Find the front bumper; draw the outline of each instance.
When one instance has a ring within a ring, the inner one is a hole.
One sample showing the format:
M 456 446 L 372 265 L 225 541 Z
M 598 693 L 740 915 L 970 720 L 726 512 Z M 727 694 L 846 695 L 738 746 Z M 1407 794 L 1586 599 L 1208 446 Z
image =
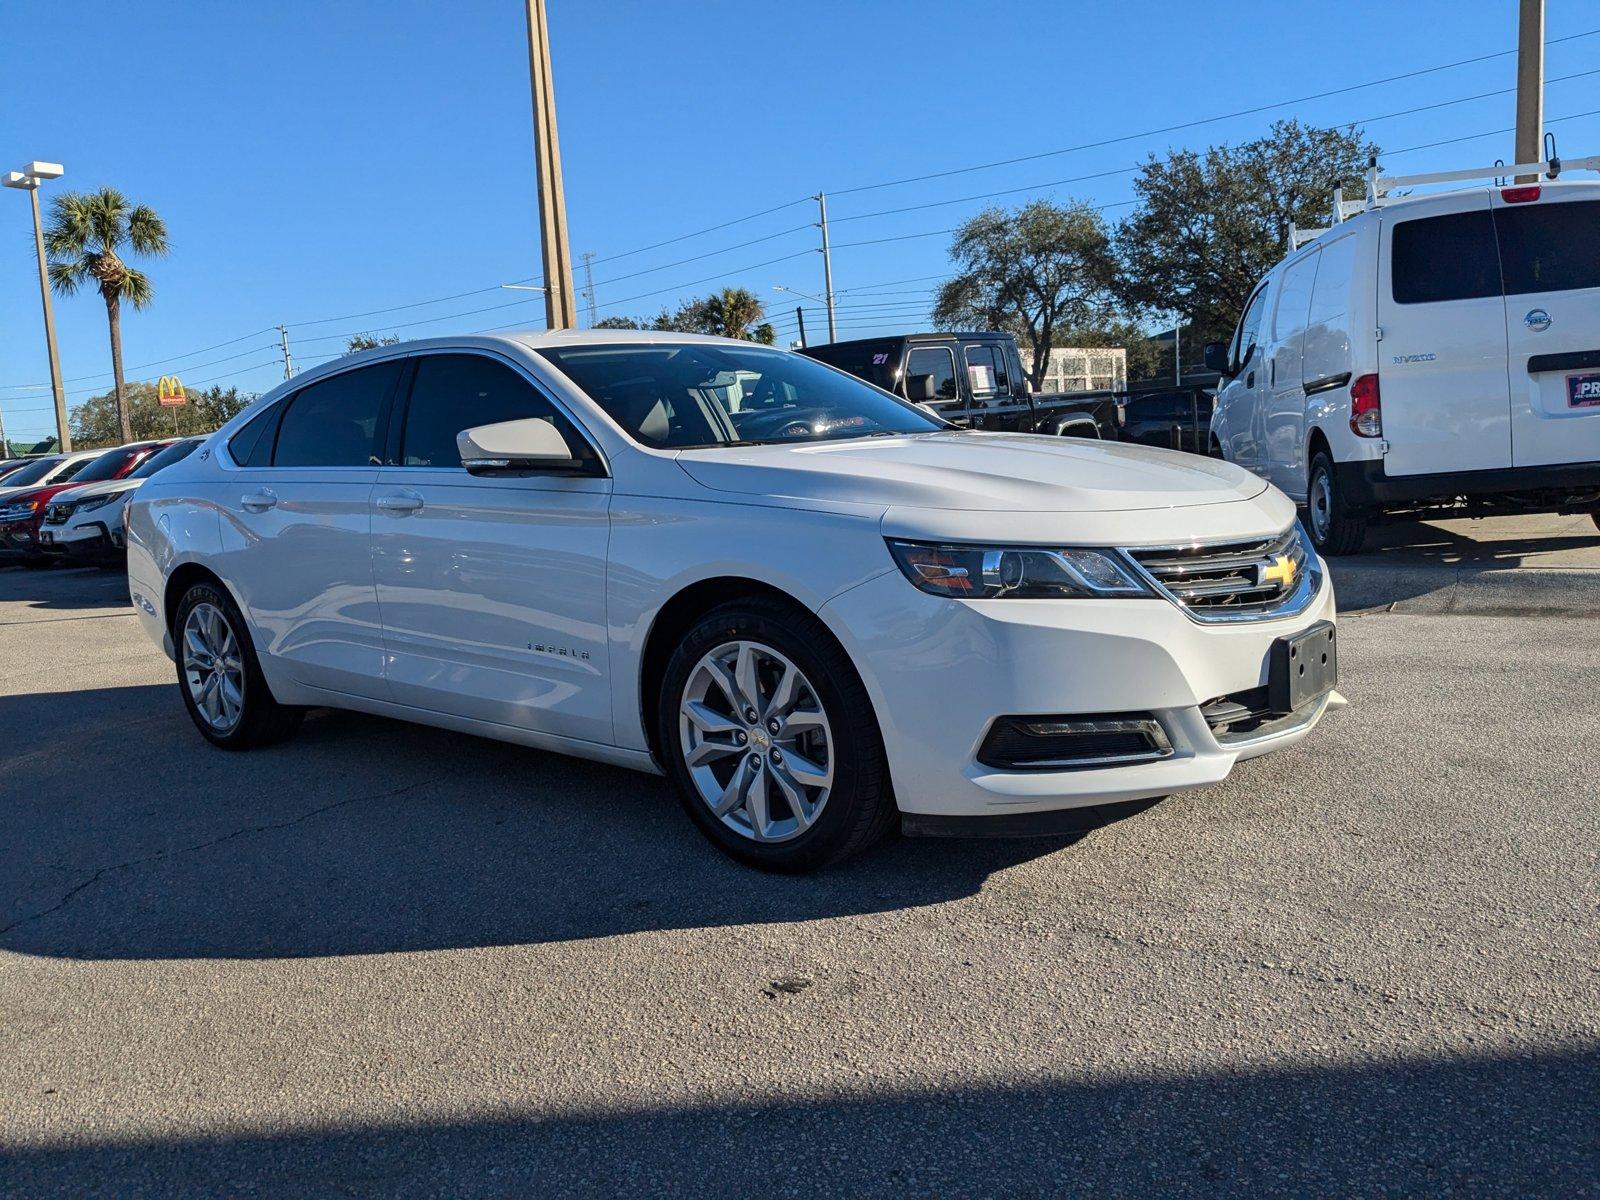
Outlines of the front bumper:
M 0 525 L 0 557 L 13 558 L 20 557 L 35 558 L 41 555 L 38 540 L 38 528 L 33 520 L 7 522 Z
M 39 532 L 38 548 L 40 552 L 73 560 L 93 561 L 114 558 L 124 551 L 119 536 L 110 531 L 104 521 L 56 526 L 44 525 Z
M 1202 704 L 1266 685 L 1273 641 L 1335 617 L 1335 599 L 1327 573 L 1309 607 L 1294 616 L 1226 624 L 1201 624 L 1168 599 L 951 601 L 920 592 L 893 570 L 834 598 L 821 612 L 859 668 L 878 715 L 899 808 L 906 814 L 946 817 L 1010 816 L 1153 798 L 1221 782 L 1238 761 L 1289 747 L 1304 739 L 1333 701 L 1328 697 L 1294 718 L 1265 726 L 1260 734 L 1220 738 L 1205 719 Z M 1160 725 L 1173 751 L 1159 761 L 1059 770 L 998 770 L 978 763 L 978 751 L 993 721 L 1007 715 L 1065 715 L 1148 712 Z

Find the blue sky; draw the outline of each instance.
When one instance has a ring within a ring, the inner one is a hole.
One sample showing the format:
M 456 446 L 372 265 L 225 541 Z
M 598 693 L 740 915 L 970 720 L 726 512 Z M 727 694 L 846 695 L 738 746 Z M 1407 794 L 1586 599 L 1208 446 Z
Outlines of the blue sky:
M 1516 60 L 1509 56 L 1261 113 L 912 184 L 851 191 L 874 184 L 1101 141 L 1513 48 L 1515 0 L 1245 4 L 1036 2 L 654 3 L 548 0 L 573 254 L 593 251 L 600 315 L 645 313 L 722 285 L 748 286 L 786 318 L 793 305 L 773 285 L 821 293 L 813 204 L 802 203 L 640 253 L 630 252 L 828 190 L 843 337 L 925 324 L 929 291 L 947 267 L 948 230 L 986 204 L 1049 195 L 1113 204 L 1130 198 L 1130 173 L 1057 183 L 1126 167 L 1170 147 L 1249 139 L 1280 115 L 1338 124 L 1511 87 Z M 272 326 L 287 322 L 299 365 L 336 353 L 355 331 L 421 336 L 508 325 L 543 326 L 540 297 L 495 286 L 538 274 L 525 33 L 519 0 L 263 0 L 246 4 L 8 0 L 0 10 L 0 170 L 37 158 L 64 162 L 71 188 L 115 185 L 167 218 L 173 254 L 147 266 L 157 286 L 153 308 L 124 316 L 124 352 L 131 379 L 177 371 L 191 387 L 217 382 L 263 391 L 282 378 Z M 13 437 L 53 429 L 26 198 L 0 191 L 0 410 Z M 1515 105 L 1507 93 L 1368 124 L 1386 151 L 1510 128 Z M 111 380 L 103 304 L 89 294 L 55 301 L 69 400 L 104 390 Z M 1385 160 L 1396 170 L 1444 169 L 1511 157 L 1509 131 Z M 1599 74 L 1548 85 L 1549 117 L 1600 110 Z M 1600 12 L 1581 0 L 1549 0 L 1549 38 L 1600 29 Z M 1549 77 L 1595 70 L 1600 35 L 1551 47 Z M 1600 151 L 1600 116 L 1551 123 L 1567 155 Z M 1009 198 L 961 199 L 1015 187 Z

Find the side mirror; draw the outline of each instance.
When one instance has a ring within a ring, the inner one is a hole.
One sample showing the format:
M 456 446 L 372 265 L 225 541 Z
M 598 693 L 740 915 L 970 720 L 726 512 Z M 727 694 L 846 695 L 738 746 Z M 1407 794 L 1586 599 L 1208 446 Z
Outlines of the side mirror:
M 1211 342 L 1204 345 L 1203 358 L 1205 368 L 1227 375 L 1231 373 L 1228 352 L 1228 345 L 1224 342 Z
M 470 474 L 490 476 L 536 472 L 570 472 L 578 470 L 581 464 L 573 455 L 562 434 L 548 418 L 534 417 L 474 427 L 458 433 L 457 444 L 462 463 Z
M 907 382 L 907 397 L 914 402 L 922 403 L 934 401 L 939 397 L 934 375 L 930 374 L 920 374 L 908 377 Z

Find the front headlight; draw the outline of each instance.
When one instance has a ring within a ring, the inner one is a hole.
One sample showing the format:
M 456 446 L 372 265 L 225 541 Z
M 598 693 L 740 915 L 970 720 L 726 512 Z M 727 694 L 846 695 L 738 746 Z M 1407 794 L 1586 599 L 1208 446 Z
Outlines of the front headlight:
M 1112 551 L 1081 548 L 988 547 L 888 540 L 888 546 L 903 575 L 919 589 L 940 596 L 967 599 L 1017 598 L 1124 598 L 1154 595 Z
M 25 518 L 33 514 L 39 506 L 39 501 L 28 501 L 0 507 L 0 521 L 11 521 Z
M 91 498 L 77 503 L 69 511 L 81 513 L 93 511 L 104 507 L 123 498 L 120 493 L 113 493 L 102 496 Z

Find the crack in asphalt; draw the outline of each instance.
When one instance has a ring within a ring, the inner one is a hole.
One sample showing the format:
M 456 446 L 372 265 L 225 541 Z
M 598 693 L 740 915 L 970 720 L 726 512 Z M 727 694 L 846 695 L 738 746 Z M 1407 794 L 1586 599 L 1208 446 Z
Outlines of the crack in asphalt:
M 164 850 L 150 855 L 95 869 L 92 874 L 71 887 L 51 906 L 15 920 L 0 928 L 1 937 L 22 926 L 47 917 L 64 909 L 82 892 L 107 875 L 191 853 L 207 850 L 240 837 L 288 828 L 329 812 L 358 803 L 393 798 L 437 782 L 443 777 L 433 777 L 389 790 L 339 800 L 301 814 L 291 819 L 236 830 L 204 842 L 174 850 Z

